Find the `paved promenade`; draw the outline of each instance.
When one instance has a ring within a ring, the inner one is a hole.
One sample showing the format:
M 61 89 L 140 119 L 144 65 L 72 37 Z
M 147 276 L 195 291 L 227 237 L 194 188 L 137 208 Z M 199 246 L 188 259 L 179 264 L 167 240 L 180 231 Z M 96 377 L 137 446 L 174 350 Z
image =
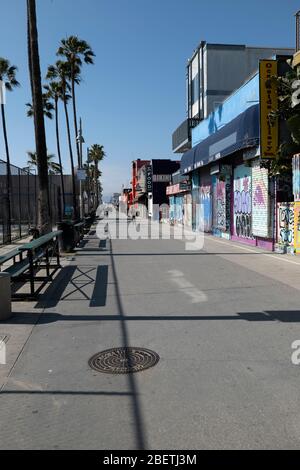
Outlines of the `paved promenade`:
M 0 324 L 0 333 L 8 336 L 7 346 L 8 364 L 0 367 L 0 449 L 175 449 L 300 448 L 300 366 L 293 365 L 291 343 L 300 338 L 300 258 L 276 255 L 211 237 L 206 237 L 204 249 L 199 252 L 186 252 L 183 240 L 114 240 L 100 241 L 92 231 L 75 254 L 64 259 L 62 270 L 37 303 L 14 303 L 14 317 L 8 322 Z M 160 354 L 160 362 L 152 369 L 133 375 L 109 375 L 95 372 L 88 365 L 89 358 L 99 351 L 118 346 L 135 346 L 148 348 Z

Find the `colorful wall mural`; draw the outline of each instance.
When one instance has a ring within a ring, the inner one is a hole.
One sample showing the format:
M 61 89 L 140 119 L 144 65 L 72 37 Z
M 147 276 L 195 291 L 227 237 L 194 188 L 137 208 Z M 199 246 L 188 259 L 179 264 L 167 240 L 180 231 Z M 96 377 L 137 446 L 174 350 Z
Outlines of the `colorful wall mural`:
M 240 165 L 234 169 L 234 224 L 233 231 L 235 236 L 240 238 L 251 239 L 253 238 L 252 233 L 252 179 L 251 175 L 252 173 L 251 168 L 244 165 Z
M 300 155 L 298 154 L 293 156 L 293 186 L 294 200 L 296 201 L 300 201 Z
M 269 186 L 268 170 L 265 168 L 260 168 L 260 163 L 255 163 L 252 169 L 252 232 L 254 236 L 266 238 L 270 237 L 270 209 Z
M 183 224 L 183 210 L 184 200 L 183 196 L 176 196 L 175 201 L 176 205 L 175 206 L 175 221 L 180 224 Z
M 279 203 L 277 206 L 277 241 L 280 247 L 294 247 L 294 222 L 295 218 L 294 215 L 294 203 Z

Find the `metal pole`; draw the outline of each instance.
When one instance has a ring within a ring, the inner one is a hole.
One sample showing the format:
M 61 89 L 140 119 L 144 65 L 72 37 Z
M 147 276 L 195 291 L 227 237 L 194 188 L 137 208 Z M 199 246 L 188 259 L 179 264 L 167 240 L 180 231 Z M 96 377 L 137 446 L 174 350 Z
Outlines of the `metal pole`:
M 80 157 L 79 166 L 80 166 L 79 170 L 82 170 L 83 164 L 83 156 L 82 151 L 83 153 L 83 147 L 84 139 L 82 133 L 82 120 L 80 117 L 80 124 L 79 133 L 77 137 L 77 141 L 80 145 Z M 83 201 L 82 190 L 82 181 L 81 178 L 79 183 L 80 185 L 80 218 L 82 219 L 84 215 Z
M 19 214 L 19 237 L 21 240 L 22 236 L 22 214 L 21 207 L 22 203 L 21 190 L 21 169 L 18 169 L 18 196 Z
M 295 14 L 296 20 L 296 52 L 300 50 L 300 10 Z
M 90 180 L 90 173 L 89 150 L 89 146 L 87 149 L 87 174 L 88 172 L 87 181 L 87 186 L 88 204 L 88 216 L 90 213 L 91 202 L 90 199 L 91 195 Z

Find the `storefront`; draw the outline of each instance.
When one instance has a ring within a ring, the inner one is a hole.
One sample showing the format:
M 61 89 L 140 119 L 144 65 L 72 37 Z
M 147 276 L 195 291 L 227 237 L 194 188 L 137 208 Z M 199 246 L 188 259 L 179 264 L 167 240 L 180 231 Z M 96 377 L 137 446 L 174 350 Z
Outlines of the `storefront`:
M 252 232 L 252 180 L 251 165 L 241 164 L 232 170 L 235 161 L 239 158 L 243 162 L 242 154 L 245 149 L 256 148 L 259 143 L 259 105 L 253 105 L 211 136 L 201 142 L 193 149 L 185 154 L 182 159 L 181 169 L 183 174 L 192 174 L 199 173 L 199 193 L 200 213 L 203 219 L 202 224 L 198 221 L 197 210 L 192 210 L 196 220 L 193 226 L 202 226 L 205 232 L 211 232 L 215 235 L 229 239 L 231 235 L 238 240 L 251 244 L 255 243 Z M 193 191 L 193 197 L 196 201 L 196 196 Z
M 190 185 L 187 183 L 180 183 L 168 186 L 166 191 L 169 198 L 169 203 L 170 207 L 169 212 L 169 220 L 172 225 L 185 225 L 191 226 L 192 222 L 192 198 L 190 190 Z

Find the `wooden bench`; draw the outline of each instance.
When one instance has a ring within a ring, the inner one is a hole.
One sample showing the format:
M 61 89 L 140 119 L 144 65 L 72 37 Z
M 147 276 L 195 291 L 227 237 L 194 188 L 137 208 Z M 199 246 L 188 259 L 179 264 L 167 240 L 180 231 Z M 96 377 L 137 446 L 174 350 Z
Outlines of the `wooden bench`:
M 52 279 L 53 275 L 60 267 L 60 256 L 59 252 L 58 239 L 62 232 L 56 231 L 38 238 L 29 243 L 23 245 L 19 248 L 11 251 L 0 257 L 0 267 L 12 260 L 14 262 L 8 267 L 4 267 L 3 272 L 9 273 L 13 282 L 25 280 L 30 282 L 30 294 L 25 294 L 13 293 L 12 298 L 16 300 L 29 299 L 36 299 L 38 295 L 47 282 Z M 46 277 L 37 277 L 37 272 L 41 269 L 46 269 Z M 41 285 L 35 290 L 35 281 L 42 281 Z M 51 263 L 53 258 L 56 260 L 55 264 Z

